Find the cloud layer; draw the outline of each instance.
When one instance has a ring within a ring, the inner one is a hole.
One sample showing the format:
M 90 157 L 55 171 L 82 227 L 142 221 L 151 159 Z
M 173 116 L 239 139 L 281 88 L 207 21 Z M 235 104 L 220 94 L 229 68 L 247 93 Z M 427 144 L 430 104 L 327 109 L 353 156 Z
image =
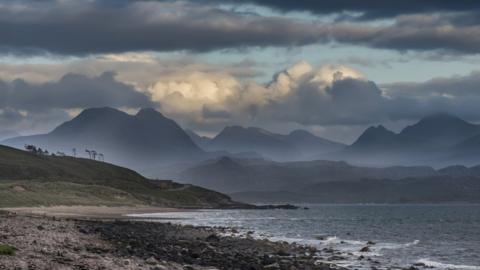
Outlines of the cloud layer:
M 77 113 L 84 108 L 106 106 L 116 107 L 133 112 L 142 107 L 155 107 L 181 123 L 185 127 L 206 132 L 218 131 L 226 125 L 267 126 L 307 127 L 316 129 L 363 126 L 380 123 L 393 123 L 397 121 L 413 121 L 432 113 L 447 112 L 475 121 L 480 121 L 480 93 L 478 89 L 480 82 L 480 72 L 474 72 L 466 76 L 456 76 L 433 79 L 425 82 L 399 83 L 379 85 L 365 77 L 362 73 L 348 66 L 328 64 L 315 67 L 303 60 L 275 74 L 269 83 L 262 84 L 244 77 L 239 64 L 218 67 L 184 62 L 161 64 L 160 60 L 143 55 L 112 55 L 107 57 L 111 64 L 104 67 L 114 68 L 113 62 L 119 63 L 119 73 L 105 72 L 95 76 L 70 73 L 55 79 L 33 83 L 24 79 L 6 80 L 0 81 L 0 124 L 10 131 L 46 131 Z M 147 78 L 135 76 L 137 70 L 154 69 L 158 71 Z M 122 66 L 125 61 L 135 61 L 134 68 L 126 68 Z M 104 63 L 104 57 L 88 63 Z M 32 78 L 43 77 L 28 73 Z
M 75 55 L 102 53 L 113 53 L 133 51 L 177 51 L 181 50 L 202 51 L 230 48 L 240 48 L 252 46 L 296 46 L 314 43 L 321 39 L 321 29 L 316 29 L 315 25 L 279 17 L 265 17 L 240 13 L 194 3 L 176 2 L 134 1 L 119 5 L 101 5 L 94 1 L 42 1 L 0 6 L 0 34 L 3 38 L 0 45 L 3 51 L 18 54 L 35 54 L 47 52 L 56 54 Z
M 33 84 L 21 79 L 17 79 L 10 82 L 0 81 L 0 124 L 2 131 L 31 132 L 45 132 L 50 130 L 56 125 L 70 118 L 84 108 L 109 106 L 128 109 L 129 108 L 150 107 L 155 105 L 145 93 L 138 92 L 130 85 L 117 81 L 112 72 L 107 72 L 95 77 L 89 77 L 77 74 L 66 74 L 60 80 L 47 82 L 39 84 Z
M 467 1 L 397 1 L 380 4 L 376 1 L 326 1 L 249 1 L 255 4 L 269 6 L 283 11 L 298 10 L 307 10 L 318 13 L 335 13 L 340 16 L 345 11 L 363 14 L 364 20 L 352 22 L 349 18 L 339 21 L 287 16 L 280 14 L 265 15 L 224 7 L 217 2 L 183 1 L 32 1 L 9 1 L 0 6 L 0 52 L 4 54 L 27 55 L 49 54 L 64 55 L 80 55 L 148 51 L 187 51 L 202 52 L 229 49 L 240 49 L 256 47 L 292 47 L 316 44 L 346 44 L 403 51 L 438 51 L 469 54 L 478 54 L 480 50 L 480 28 L 476 14 L 480 3 Z M 389 19 L 381 22 L 368 20 L 377 17 Z
M 422 83 L 402 83 L 379 86 L 366 78 L 359 72 L 347 66 L 335 65 L 314 66 L 302 61 L 275 75 L 271 82 L 265 85 L 252 82 L 241 81 L 230 75 L 216 72 L 210 73 L 182 72 L 170 77 L 164 77 L 148 89 L 155 102 L 159 103 L 164 111 L 190 126 L 194 126 L 198 128 L 219 127 L 230 124 L 257 125 L 268 125 L 272 123 L 289 123 L 293 125 L 316 126 L 345 126 L 366 125 L 399 121 L 413 121 L 432 113 L 443 112 L 451 113 L 476 121 L 480 120 L 480 109 L 476 107 L 480 93 L 477 89 L 480 84 L 480 76 L 477 72 L 467 76 L 436 79 Z
M 120 107 L 148 107 L 152 105 L 149 97 L 142 93 L 137 92 L 133 87 L 116 81 L 114 77 L 114 73 L 104 73 L 99 76 L 91 78 L 83 75 L 73 74 L 68 74 L 64 76 L 58 81 L 45 83 L 37 85 L 28 83 L 24 80 L 18 79 L 10 83 L 0 82 L 0 107 L 13 108 L 18 110 L 41 111 L 52 109 L 66 109 L 107 106 Z
M 360 1 L 354 0 L 330 1 L 302 0 L 290 1 L 292 0 L 246 0 L 245 2 L 272 8 L 285 12 L 298 11 L 307 11 L 316 14 L 330 14 L 350 12 L 360 13 L 359 18 L 364 19 L 369 19 L 393 17 L 399 15 L 416 13 L 451 12 L 480 10 L 480 2 L 473 0 L 447 1 L 430 0 L 414 1 L 389 1 L 367 0 Z M 238 1 L 232 0 L 221 0 L 223 1 L 209 0 L 213 2 L 224 2 L 238 3 Z

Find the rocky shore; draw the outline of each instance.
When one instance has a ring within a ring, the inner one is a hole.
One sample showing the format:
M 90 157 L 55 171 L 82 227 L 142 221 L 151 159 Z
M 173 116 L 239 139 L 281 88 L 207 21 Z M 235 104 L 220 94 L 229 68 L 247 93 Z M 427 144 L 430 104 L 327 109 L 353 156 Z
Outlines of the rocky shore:
M 19 215 L 8 213 L 0 213 L 0 244 L 7 245 L 15 249 L 14 255 L 0 255 L 0 269 L 145 269 L 154 270 L 173 269 L 284 269 L 288 270 L 301 269 L 317 269 L 321 270 L 342 269 L 333 264 L 316 262 L 318 254 L 315 248 L 281 242 L 273 242 L 266 240 L 258 240 L 248 237 L 225 236 L 226 229 L 175 225 L 171 224 L 123 220 L 91 220 L 76 218 Z

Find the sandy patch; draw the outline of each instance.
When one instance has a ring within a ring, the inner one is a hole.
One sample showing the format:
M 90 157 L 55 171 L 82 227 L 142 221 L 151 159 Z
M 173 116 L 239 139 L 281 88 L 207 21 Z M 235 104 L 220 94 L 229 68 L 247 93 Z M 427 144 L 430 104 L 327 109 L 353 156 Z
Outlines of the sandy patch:
M 122 218 L 127 218 L 131 219 L 133 217 L 127 217 L 128 214 L 144 214 L 155 213 L 172 212 L 185 211 L 185 210 L 174 208 L 168 208 L 147 206 L 129 207 L 118 207 L 96 206 L 53 206 L 49 207 L 29 207 L 7 208 L 0 208 L 3 210 L 20 214 L 24 214 L 45 216 L 66 217 L 104 218 L 108 219 L 113 218 L 117 219 Z

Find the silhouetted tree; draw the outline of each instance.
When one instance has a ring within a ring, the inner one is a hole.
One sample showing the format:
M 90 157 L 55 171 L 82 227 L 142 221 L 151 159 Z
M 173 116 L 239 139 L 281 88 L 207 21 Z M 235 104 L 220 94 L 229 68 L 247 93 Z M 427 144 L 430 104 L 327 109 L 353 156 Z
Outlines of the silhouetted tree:
M 94 161 L 95 159 L 96 161 L 97 152 L 94 150 L 91 151 Z
M 76 156 L 76 148 L 72 148 L 72 153 L 75 158 Z
M 99 156 L 99 160 L 104 161 L 104 157 L 103 153 L 99 153 L 98 156 Z
M 87 149 L 85 149 L 85 152 L 87 152 L 89 156 L 90 160 L 92 157 L 92 151 Z
M 38 147 L 38 148 L 34 145 L 25 145 L 24 148 L 29 152 L 38 155 L 48 155 L 49 153 L 49 151 L 47 150 L 42 150 L 42 148 Z
M 27 151 L 31 153 L 36 154 L 38 153 L 38 151 L 35 145 L 25 145 L 24 147 Z

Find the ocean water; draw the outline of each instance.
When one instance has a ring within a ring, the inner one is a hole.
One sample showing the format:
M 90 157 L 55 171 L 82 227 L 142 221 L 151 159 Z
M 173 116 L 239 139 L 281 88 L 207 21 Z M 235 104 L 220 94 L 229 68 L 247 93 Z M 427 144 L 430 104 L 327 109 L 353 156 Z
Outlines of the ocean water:
M 320 205 L 306 205 L 310 210 L 220 210 L 150 214 L 136 216 L 153 218 L 157 221 L 207 226 L 217 226 L 236 227 L 243 231 L 255 231 L 254 237 L 301 243 L 317 246 L 319 249 L 330 248 L 341 251 L 345 259 L 334 262 L 352 269 L 369 269 L 373 266 L 379 269 L 390 269 L 410 266 L 416 263 L 423 263 L 431 269 L 453 269 L 480 270 L 480 205 L 372 205 L 361 205 L 355 204 L 347 205 L 324 204 Z M 375 242 L 369 252 L 359 252 L 366 245 L 367 241 Z M 362 254 L 366 259 L 358 260 Z

